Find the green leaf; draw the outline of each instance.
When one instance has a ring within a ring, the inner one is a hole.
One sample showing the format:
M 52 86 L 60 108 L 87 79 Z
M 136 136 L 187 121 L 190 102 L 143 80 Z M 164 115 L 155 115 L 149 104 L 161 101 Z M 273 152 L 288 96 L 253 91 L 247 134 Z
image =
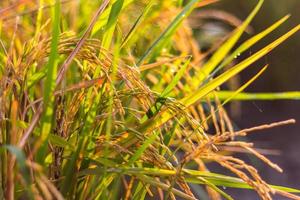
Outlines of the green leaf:
M 225 175 L 210 172 L 206 171 L 201 171 L 182 168 L 182 173 L 181 175 L 190 183 L 204 184 L 208 183 L 205 181 L 208 181 L 213 184 L 217 186 L 222 186 L 235 188 L 254 189 L 242 180 L 242 179 Z M 166 177 L 175 176 L 178 172 L 175 170 L 156 168 L 129 168 L 123 167 L 121 168 L 115 169 L 115 171 L 113 172 L 119 173 L 117 172 L 122 173 L 130 175 L 138 176 L 143 175 L 155 176 Z M 285 187 L 274 185 L 268 185 L 271 187 L 275 189 L 280 190 L 287 192 L 294 193 L 300 193 L 300 190 L 292 188 Z
M 191 0 L 175 18 L 161 34 L 145 52 L 143 56 L 140 59 L 137 64 L 139 66 L 142 64 L 145 59 L 155 52 L 157 52 L 159 53 L 160 51 L 169 40 L 171 37 L 176 31 L 184 19 L 191 13 L 195 6 L 200 0 Z
M 212 91 L 237 74 L 243 70 L 268 53 L 295 33 L 300 30 L 300 24 L 276 40 L 254 54 L 228 70 L 203 86 L 196 91 L 188 95 L 179 101 L 186 107 L 188 107 L 200 100 Z M 153 129 L 160 126 L 166 122 L 175 115 L 165 111 L 160 113 L 154 120 L 149 120 L 142 124 L 139 131 L 144 131 L 149 129 Z
M 252 37 L 246 41 L 235 50 L 234 51 L 234 52 L 223 61 L 218 68 L 214 70 L 214 72 L 208 77 L 213 77 L 218 71 L 231 62 L 238 56 L 240 55 L 251 47 L 266 36 L 276 29 L 286 21 L 290 16 L 291 15 L 287 15 L 263 31 Z
M 300 92 L 298 91 L 292 91 L 288 92 L 270 93 L 240 93 L 233 96 L 232 100 L 240 101 L 259 100 L 300 100 Z M 216 94 L 220 100 L 224 100 L 232 96 L 235 91 L 217 91 Z
M 109 5 L 107 9 L 102 13 L 99 19 L 96 23 L 92 30 L 91 35 L 94 36 L 105 27 L 111 14 L 112 6 L 113 5 L 115 5 L 113 4 L 111 5 Z M 124 0 L 124 5 L 121 7 L 125 8 L 126 7 L 134 1 L 132 0 Z M 118 1 L 119 0 L 112 0 L 114 1 L 110 1 L 114 3 Z
M 54 111 L 54 105 L 53 107 L 54 100 L 54 96 L 52 95 L 55 89 L 58 64 L 59 55 L 58 51 L 58 47 L 60 31 L 60 2 L 56 1 L 53 11 L 52 24 L 52 35 L 51 48 L 50 53 L 49 60 L 46 67 L 47 71 L 45 84 L 44 89 L 44 96 L 43 100 L 44 104 L 44 112 L 42 118 L 42 128 L 40 138 L 42 144 L 41 148 L 38 152 L 37 157 L 38 162 L 43 163 L 46 155 L 46 151 L 47 145 L 44 143 L 48 137 L 50 133 L 52 125 L 52 118 Z
M 112 6 L 108 20 L 106 25 L 105 28 L 104 37 L 103 35 L 102 44 L 103 48 L 108 49 L 109 49 L 117 23 L 118 17 L 120 14 L 123 6 L 124 0 L 117 0 Z
M 254 9 L 243 23 L 241 26 L 236 29 L 231 37 L 213 54 L 209 61 L 206 62 L 199 72 L 197 76 L 194 77 L 199 81 L 194 81 L 197 83 L 201 83 L 205 78 L 209 76 L 209 75 L 226 56 L 230 51 L 239 39 L 248 26 L 255 16 L 260 9 L 264 1 L 265 0 L 259 0 L 259 1 L 255 8 Z
M 212 183 L 217 186 L 221 186 L 226 187 L 244 189 L 252 189 L 250 190 L 254 189 L 242 180 L 238 178 L 220 175 L 214 176 L 216 175 L 211 175 L 213 176 L 208 176 L 204 178 Z M 292 188 L 285 187 L 274 185 L 268 185 L 272 188 L 276 190 L 279 190 L 291 193 L 300 193 L 300 190 Z M 186 177 L 186 181 L 190 183 L 201 184 L 205 184 L 205 182 L 203 180 L 196 177 Z
M 243 61 L 225 72 L 202 87 L 193 93 L 181 100 L 182 103 L 188 107 L 189 106 L 193 104 L 197 101 L 202 98 L 210 92 L 240 72 L 268 53 L 295 33 L 300 29 L 300 25 L 298 25 L 287 33 L 282 36 L 256 53 L 253 55 L 247 58 Z

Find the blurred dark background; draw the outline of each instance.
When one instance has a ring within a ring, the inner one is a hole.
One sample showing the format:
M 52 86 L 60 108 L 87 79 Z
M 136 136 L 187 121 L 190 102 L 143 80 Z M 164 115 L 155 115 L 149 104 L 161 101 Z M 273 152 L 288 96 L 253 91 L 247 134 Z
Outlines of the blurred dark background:
M 291 101 L 257 101 L 243 102 L 241 105 L 242 111 L 240 116 L 233 119 L 239 127 L 244 128 L 271 122 L 293 118 L 297 120 L 297 124 L 267 130 L 256 133 L 249 136 L 249 140 L 254 141 L 257 148 L 267 148 L 276 149 L 281 151 L 281 155 L 273 156 L 267 156 L 273 161 L 281 166 L 285 172 L 282 175 L 256 160 L 256 161 L 249 157 L 248 162 L 254 162 L 263 178 L 270 183 L 292 187 L 300 189 L 300 101 Z M 298 33 L 281 45 L 265 57 L 241 74 L 241 81 L 244 82 L 248 80 L 266 63 L 270 64 L 268 70 L 255 82 L 250 87 L 245 90 L 249 92 L 271 92 L 294 91 L 300 91 L 300 33 Z M 300 23 L 300 0 L 266 0 L 262 8 L 251 24 L 256 34 L 287 14 L 291 14 L 290 19 L 277 30 L 246 53 L 254 52 L 275 39 L 289 30 L 294 26 Z M 209 8 L 225 10 L 229 12 L 241 19 L 245 19 L 257 2 L 256 0 L 222 0 Z M 259 199 L 251 193 L 246 191 L 244 192 L 236 191 L 234 197 L 237 199 L 250 200 Z M 274 200 L 280 200 L 285 198 L 275 197 Z M 243 39 L 250 38 L 247 34 Z

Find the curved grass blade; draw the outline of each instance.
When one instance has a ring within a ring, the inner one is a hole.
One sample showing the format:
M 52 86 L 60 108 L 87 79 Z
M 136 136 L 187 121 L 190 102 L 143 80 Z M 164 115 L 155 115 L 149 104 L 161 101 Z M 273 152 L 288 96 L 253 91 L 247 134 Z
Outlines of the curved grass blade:
M 145 52 L 138 62 L 137 65 L 138 66 L 142 65 L 144 60 L 148 57 L 155 52 L 160 52 L 161 48 L 168 42 L 171 37 L 175 32 L 182 22 L 192 11 L 200 0 L 193 0 L 189 2 L 183 9 L 168 26 L 162 33 L 153 43 Z
M 54 98 L 52 95 L 55 89 L 59 55 L 58 51 L 58 47 L 60 31 L 60 20 L 61 8 L 60 1 L 56 1 L 54 8 L 52 27 L 53 28 L 52 32 L 52 36 L 51 49 L 48 63 L 46 67 L 47 70 L 46 79 L 44 90 L 44 113 L 42 117 L 42 127 L 41 131 L 40 140 L 44 142 L 47 138 L 50 133 L 52 125 L 52 118 L 54 111 Z M 37 158 L 38 162 L 43 163 L 46 153 L 47 145 L 42 145 L 40 150 L 38 151 Z
M 199 81 L 194 81 L 197 83 L 202 82 L 217 66 L 226 56 L 230 51 L 239 39 L 246 29 L 255 16 L 262 6 L 264 0 L 259 0 L 259 1 L 255 8 L 254 9 L 240 27 L 239 27 L 234 31 L 232 36 L 217 50 L 201 69 L 201 70 L 197 76 L 194 77 Z
M 210 181 L 212 183 L 217 186 L 221 186 L 233 188 L 246 189 L 252 189 L 250 190 L 254 189 L 246 183 L 242 181 L 242 180 L 238 178 L 220 175 L 217 175 L 217 177 L 213 176 L 205 177 L 205 179 Z M 276 190 L 283 191 L 291 193 L 300 193 L 300 190 L 292 188 L 285 187 L 274 185 L 268 185 L 272 188 Z M 186 177 L 186 181 L 190 183 L 200 184 L 204 184 L 206 183 L 202 180 L 196 177 Z
M 105 27 L 105 31 L 103 36 L 102 43 L 103 48 L 108 49 L 109 49 L 117 23 L 118 17 L 120 14 L 122 10 L 124 2 L 124 0 L 117 0 L 112 6 L 109 17 L 107 23 Z
M 187 107 L 188 107 L 200 100 L 212 91 L 218 87 L 231 78 L 236 75 L 262 57 L 268 53 L 295 33 L 300 30 L 300 25 L 298 25 L 282 36 L 254 54 L 240 63 L 236 65 L 214 79 L 210 81 L 210 82 L 203 86 L 193 93 L 180 100 L 181 103 Z M 144 123 L 140 128 L 140 131 L 144 131 L 150 129 L 156 128 L 160 126 L 166 122 L 175 115 L 168 112 L 161 112 L 155 119 L 149 120 Z
M 182 99 L 181 102 L 187 107 L 193 104 L 197 101 L 202 98 L 210 92 L 243 70 L 268 53 L 295 33 L 300 30 L 300 25 L 298 25 L 288 32 L 276 40 L 248 58 L 233 67 L 225 72 L 202 87 L 194 93 Z
M 181 176 L 183 176 L 187 182 L 191 183 L 200 184 L 205 184 L 205 185 L 209 182 L 216 186 L 221 186 L 234 188 L 247 189 L 254 189 L 242 180 L 242 179 L 234 177 L 206 171 L 200 171 L 188 169 L 183 168 L 181 172 Z M 139 168 L 121 167 L 116 168 L 112 168 L 108 169 L 108 172 L 113 173 L 119 173 L 139 177 L 147 177 L 154 176 L 166 177 L 173 176 L 177 175 L 178 172 L 175 170 L 155 168 Z M 292 188 L 279 186 L 270 184 L 269 186 L 274 189 L 291 193 L 300 193 L 300 190 Z M 102 170 L 97 168 L 89 169 L 83 171 L 84 175 L 95 175 L 103 172 Z M 165 185 L 168 187 L 167 189 L 169 189 L 169 186 Z
M 199 171 L 195 170 L 187 169 L 184 168 L 181 175 L 184 176 L 187 181 L 191 183 L 205 184 L 202 179 L 198 179 L 198 177 L 204 178 L 206 180 L 217 186 L 221 186 L 237 188 L 250 189 L 254 189 L 242 180 L 243 179 L 238 178 L 211 172 L 205 171 Z M 176 170 L 163 169 L 157 168 L 119 168 L 121 169 L 117 169 L 116 173 L 122 173 L 130 175 L 137 175 L 135 176 L 145 175 L 160 176 L 165 177 L 172 176 L 177 174 Z M 300 193 L 300 190 L 292 188 L 279 186 L 275 185 L 268 185 L 272 188 L 283 191 L 293 193 Z
M 239 101 L 260 100 L 300 100 L 300 92 L 298 91 L 291 91 L 289 92 L 269 93 L 240 93 L 235 95 L 230 99 L 234 100 Z M 220 100 L 224 100 L 228 98 L 233 95 L 234 91 L 217 91 L 216 93 L 218 97 Z
M 186 179 L 193 183 L 197 183 L 197 182 L 201 184 L 201 180 L 197 179 L 193 179 L 196 177 L 203 177 L 216 185 L 221 186 L 236 188 L 252 189 L 254 189 L 242 180 L 243 179 L 238 178 L 210 172 L 192 170 L 188 169 L 184 169 L 183 172 L 187 173 L 190 177 L 186 176 L 185 175 Z M 300 193 L 300 190 L 292 188 L 285 187 L 273 185 L 268 185 L 272 188 L 283 191 L 293 193 Z
M 241 45 L 229 56 L 211 73 L 206 80 L 208 80 L 213 77 L 214 77 L 214 75 L 231 62 L 237 57 L 247 50 L 255 44 L 273 31 L 275 30 L 287 20 L 290 16 L 291 15 L 287 15 L 281 19 L 263 31 L 252 37 L 246 41 Z

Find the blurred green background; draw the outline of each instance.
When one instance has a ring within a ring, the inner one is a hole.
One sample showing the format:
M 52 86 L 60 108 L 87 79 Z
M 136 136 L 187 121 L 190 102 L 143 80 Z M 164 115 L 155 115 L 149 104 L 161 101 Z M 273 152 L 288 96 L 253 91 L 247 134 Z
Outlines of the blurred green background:
M 255 142 L 256 147 L 277 149 L 281 151 L 281 155 L 275 156 L 268 156 L 273 161 L 281 166 L 284 170 L 284 174 L 279 174 L 273 170 L 258 162 L 259 170 L 263 177 L 271 183 L 300 188 L 300 101 L 273 101 L 269 102 L 263 101 L 242 102 L 242 111 L 241 116 L 234 119 L 238 126 L 243 128 L 290 118 L 294 118 L 298 121 L 296 125 L 282 127 L 268 130 L 257 133 L 250 136 L 250 140 Z M 300 33 L 298 33 L 282 45 L 281 45 L 263 59 L 247 70 L 241 76 L 242 83 L 246 81 L 261 67 L 266 63 L 270 64 L 268 70 L 254 83 L 246 90 L 249 92 L 276 92 L 297 90 L 300 91 Z M 289 30 L 292 27 L 300 23 L 300 0 L 265 0 L 264 6 L 251 24 L 256 34 L 287 14 L 291 14 L 290 19 L 276 31 L 261 42 L 245 54 L 254 52 Z M 254 0 L 222 0 L 207 9 L 221 9 L 229 12 L 241 19 L 245 19 L 257 2 Z M 245 193 L 237 192 L 237 199 L 254 199 L 246 190 Z M 256 162 L 250 158 L 248 162 Z M 276 199 L 285 199 L 277 197 Z M 240 198 L 242 194 L 243 198 Z

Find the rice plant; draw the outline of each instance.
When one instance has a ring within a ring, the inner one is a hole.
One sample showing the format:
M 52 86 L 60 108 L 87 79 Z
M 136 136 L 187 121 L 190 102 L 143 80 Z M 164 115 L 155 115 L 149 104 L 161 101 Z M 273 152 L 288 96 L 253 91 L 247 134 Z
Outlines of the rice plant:
M 293 27 L 283 35 L 253 54 L 241 60 L 235 59 L 279 28 L 290 16 L 285 16 L 239 45 L 237 43 L 245 32 L 251 31 L 250 23 L 263 5 L 263 0 L 259 0 L 247 18 L 242 21 L 229 14 L 220 19 L 212 15 L 201 15 L 207 5 L 213 6 L 218 0 L 161 1 L 157 0 L 104 0 L 100 1 L 50 0 L 1 0 L 0 5 L 0 135 L 0 199 L 76 199 L 80 200 L 91 199 L 201 199 L 207 196 L 212 200 L 233 199 L 222 187 L 254 190 L 261 199 L 270 200 L 277 194 L 291 199 L 298 199 L 299 190 L 270 184 L 263 180 L 255 167 L 234 155 L 235 151 L 252 154 L 278 172 L 282 172 L 281 168 L 256 149 L 253 144 L 242 139 L 253 132 L 294 123 L 294 119 L 264 124 L 239 130 L 234 127 L 231 119 L 224 106 L 234 100 L 272 99 L 300 99 L 300 92 L 266 93 L 248 93 L 242 92 L 267 69 L 268 65 L 262 67 L 249 81 L 242 83 L 235 90 L 223 90 L 223 86 L 248 67 L 254 66 L 256 61 L 263 57 L 298 31 L 300 26 Z M 196 24 L 207 16 L 228 22 L 234 28 L 226 37 L 213 39 L 207 49 L 202 51 L 195 28 L 201 29 L 201 24 Z M 220 165 L 227 173 L 222 174 L 214 173 L 206 164 L 212 162 Z M 197 190 L 206 191 L 202 195 Z

